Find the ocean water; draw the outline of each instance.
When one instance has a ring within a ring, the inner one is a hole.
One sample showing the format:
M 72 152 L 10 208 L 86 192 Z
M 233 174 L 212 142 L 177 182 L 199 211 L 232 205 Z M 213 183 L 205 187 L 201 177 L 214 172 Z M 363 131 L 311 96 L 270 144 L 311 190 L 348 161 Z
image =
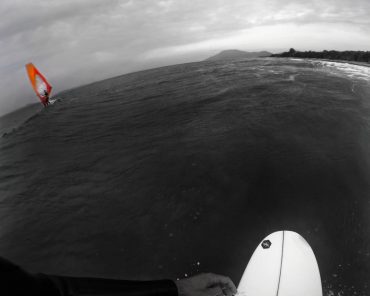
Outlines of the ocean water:
M 54 104 L 44 109 L 37 103 L 0 119 L 0 254 L 32 271 L 78 276 L 93 276 L 132 279 L 178 278 L 208 271 L 229 275 L 237 284 L 249 259 L 260 240 L 271 232 L 284 229 L 299 232 L 312 246 L 319 264 L 325 295 L 370 295 L 370 81 L 369 67 L 306 60 L 272 59 L 256 59 L 230 62 L 204 62 L 179 65 L 143 71 L 109 79 L 58 94 Z

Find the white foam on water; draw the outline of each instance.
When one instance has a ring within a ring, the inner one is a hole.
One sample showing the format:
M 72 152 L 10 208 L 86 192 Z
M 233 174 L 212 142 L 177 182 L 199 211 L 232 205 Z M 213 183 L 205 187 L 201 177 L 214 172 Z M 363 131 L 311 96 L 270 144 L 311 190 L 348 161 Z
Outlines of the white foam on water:
M 338 71 L 342 73 L 346 76 L 352 79 L 356 79 L 363 80 L 370 82 L 370 67 L 352 64 L 343 62 L 321 61 L 310 61 L 315 65 L 319 64 L 327 68 L 334 73 L 338 73 Z
M 282 71 L 274 70 L 269 69 L 268 72 L 274 74 L 276 74 L 279 75 L 284 73 Z
M 286 80 L 291 81 L 295 81 L 295 77 L 300 74 L 292 74 L 288 76 L 290 77 Z

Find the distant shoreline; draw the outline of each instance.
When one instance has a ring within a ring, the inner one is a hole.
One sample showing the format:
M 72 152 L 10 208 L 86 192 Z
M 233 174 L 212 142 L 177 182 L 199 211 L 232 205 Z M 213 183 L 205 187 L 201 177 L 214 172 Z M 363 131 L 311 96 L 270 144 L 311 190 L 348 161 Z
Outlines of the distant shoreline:
M 334 62 L 345 63 L 361 66 L 370 67 L 370 63 L 364 62 L 360 62 L 344 60 L 339 60 L 323 59 L 317 59 L 320 60 L 331 62 Z
M 275 56 L 271 58 L 280 58 L 295 59 L 310 60 L 325 61 L 330 62 L 345 63 L 360 66 L 370 67 L 370 63 L 365 62 L 361 62 L 345 60 L 324 59 L 318 58 L 299 57 L 275 57 Z

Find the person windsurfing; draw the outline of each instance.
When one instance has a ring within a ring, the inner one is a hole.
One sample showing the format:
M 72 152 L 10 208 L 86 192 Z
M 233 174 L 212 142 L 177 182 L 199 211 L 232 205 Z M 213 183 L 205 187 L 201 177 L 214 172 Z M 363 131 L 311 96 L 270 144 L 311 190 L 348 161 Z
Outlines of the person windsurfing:
M 39 70 L 31 63 L 26 64 L 26 70 L 31 84 L 36 94 L 39 98 L 41 102 L 44 106 L 45 107 L 50 104 L 49 103 L 49 98 L 51 93 L 52 87 L 50 83 L 46 80 L 45 76 L 41 74 Z

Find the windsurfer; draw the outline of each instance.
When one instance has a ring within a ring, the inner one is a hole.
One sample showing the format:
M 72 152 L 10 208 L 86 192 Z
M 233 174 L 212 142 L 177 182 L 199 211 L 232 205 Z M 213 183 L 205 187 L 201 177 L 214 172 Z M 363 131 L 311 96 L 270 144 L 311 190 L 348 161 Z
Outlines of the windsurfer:
M 45 108 L 49 103 L 49 97 L 51 93 L 52 89 L 52 87 L 50 84 L 46 79 L 37 69 L 32 63 L 28 63 L 26 66 L 26 70 L 32 86 L 36 94 L 39 98 L 41 102 L 44 106 Z
M 45 108 L 49 103 L 49 92 L 48 94 L 47 90 L 44 90 L 43 98 L 44 96 L 43 104 Z

